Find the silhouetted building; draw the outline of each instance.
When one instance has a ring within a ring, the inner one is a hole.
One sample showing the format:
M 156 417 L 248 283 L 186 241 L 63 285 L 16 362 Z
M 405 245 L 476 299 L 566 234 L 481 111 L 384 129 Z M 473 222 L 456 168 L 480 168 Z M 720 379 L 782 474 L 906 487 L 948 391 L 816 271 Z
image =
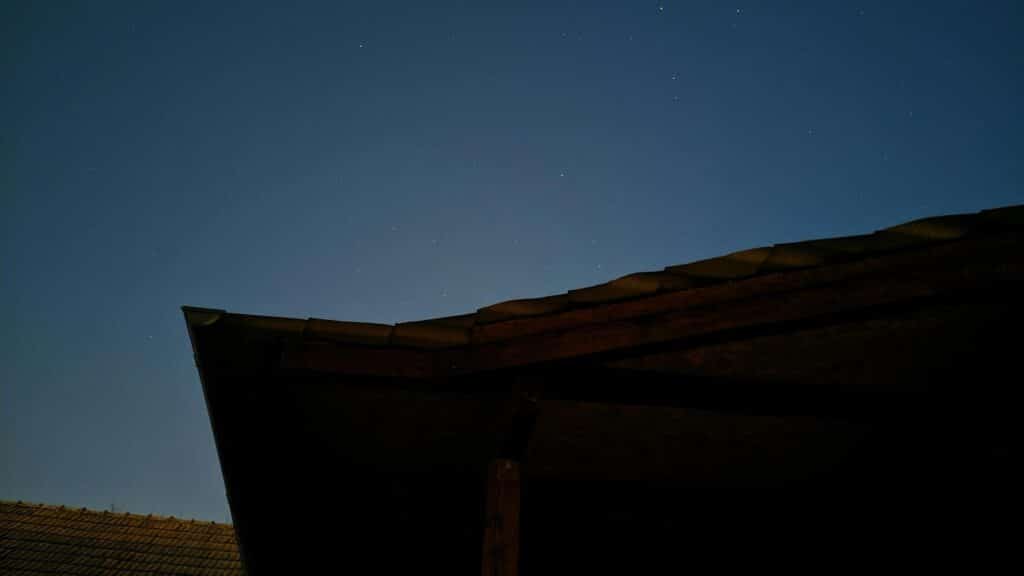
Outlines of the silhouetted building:
M 0 574 L 12 576 L 52 575 L 207 576 L 239 576 L 243 573 L 232 525 L 160 517 L 0 501 Z
M 1011 389 L 1019 371 L 1024 206 L 928 219 L 864 235 L 776 245 L 627 277 L 555 296 L 501 303 L 466 315 L 390 325 L 252 316 L 186 306 L 185 310 L 244 560 L 252 574 L 274 574 L 340 563 L 357 571 L 462 574 L 539 573 L 682 571 L 708 561 L 725 566 L 741 561 L 762 564 L 813 562 L 822 569 L 859 561 L 948 565 L 957 553 L 985 562 L 1007 537 L 986 518 L 1007 506 L 1010 485 Z

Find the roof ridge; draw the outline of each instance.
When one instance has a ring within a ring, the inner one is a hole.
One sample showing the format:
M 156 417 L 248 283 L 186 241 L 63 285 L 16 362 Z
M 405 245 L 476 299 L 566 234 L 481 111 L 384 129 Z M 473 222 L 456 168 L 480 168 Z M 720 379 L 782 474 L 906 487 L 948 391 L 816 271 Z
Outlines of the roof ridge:
M 625 301 L 749 279 L 760 276 L 836 265 L 908 251 L 925 249 L 973 235 L 1020 229 L 1024 224 L 1024 203 L 976 211 L 922 217 L 862 234 L 813 238 L 803 241 L 774 243 L 689 262 L 666 266 L 660 269 L 635 272 L 590 285 L 560 293 L 502 301 L 462 314 L 388 324 L 311 318 L 305 319 L 227 313 L 223 310 L 183 307 L 190 332 L 193 326 L 205 326 L 228 316 L 254 327 L 359 345 L 438 349 L 472 344 L 477 330 L 491 324 L 546 316 Z
M 36 509 L 44 509 L 72 513 L 78 513 L 82 515 L 123 517 L 144 520 L 170 521 L 187 524 L 208 525 L 233 527 L 233 524 L 192 518 L 177 517 L 172 515 L 148 514 L 93 509 L 86 507 L 75 507 L 63 505 L 0 499 L 0 506 L 6 506 Z

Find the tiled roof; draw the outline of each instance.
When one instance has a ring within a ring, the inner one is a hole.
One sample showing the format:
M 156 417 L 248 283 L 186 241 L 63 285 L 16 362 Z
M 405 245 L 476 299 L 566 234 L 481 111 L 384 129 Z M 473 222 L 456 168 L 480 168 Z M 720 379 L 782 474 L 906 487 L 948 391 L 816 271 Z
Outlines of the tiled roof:
M 312 318 L 304 320 L 246 315 L 231 315 L 244 320 L 248 325 L 303 335 L 310 338 L 363 345 L 429 349 L 450 348 L 474 343 L 474 334 L 491 324 L 559 314 L 573 310 L 591 308 L 604 304 L 699 288 L 783 272 L 814 268 L 866 259 L 893 253 L 910 251 L 1010 228 L 1020 230 L 1024 225 L 1024 204 L 965 214 L 940 216 L 917 220 L 862 235 L 820 239 L 755 248 L 691 263 L 669 266 L 661 270 L 635 273 L 601 284 L 546 297 L 507 301 L 479 309 L 474 313 L 392 325 L 328 320 Z M 184 307 L 190 325 L 203 325 L 214 322 L 226 313 L 220 310 Z
M 15 576 L 32 574 L 93 575 L 120 574 L 156 576 L 166 575 L 233 576 L 243 573 L 233 527 L 228 524 L 177 519 L 172 517 L 149 516 L 0 501 L 0 574 Z

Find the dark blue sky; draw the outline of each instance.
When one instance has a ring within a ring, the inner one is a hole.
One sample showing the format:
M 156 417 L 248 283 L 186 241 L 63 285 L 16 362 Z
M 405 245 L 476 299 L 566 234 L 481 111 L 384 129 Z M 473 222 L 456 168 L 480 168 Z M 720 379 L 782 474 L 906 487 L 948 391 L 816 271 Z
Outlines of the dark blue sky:
M 182 2 L 3 2 L 0 8 L 0 273 L 0 498 L 225 520 L 227 505 L 201 392 L 179 306 L 188 304 L 275 315 L 394 322 L 465 312 L 505 299 L 539 296 L 756 245 L 863 232 L 918 217 L 1022 202 L 1024 4 L 1015 1 L 911 2 L 547 2 L 186 3 Z

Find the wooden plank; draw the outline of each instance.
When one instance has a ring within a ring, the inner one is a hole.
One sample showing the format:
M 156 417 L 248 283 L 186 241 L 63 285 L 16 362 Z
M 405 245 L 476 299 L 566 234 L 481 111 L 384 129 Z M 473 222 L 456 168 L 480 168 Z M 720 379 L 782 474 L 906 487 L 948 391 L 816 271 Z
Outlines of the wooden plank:
M 1013 234 L 969 239 L 917 251 L 903 252 L 846 264 L 769 275 L 702 288 L 586 308 L 548 316 L 506 321 L 475 328 L 471 345 L 437 350 L 386 347 L 378 348 L 309 340 L 288 345 L 282 356 L 282 367 L 332 373 L 370 374 L 389 377 L 442 379 L 485 371 L 493 371 L 691 339 L 697 342 L 716 333 L 834 317 L 880 306 L 900 306 L 929 298 L 1024 282 L 1024 263 L 1016 256 L 1021 240 Z
M 947 246 L 926 258 L 921 253 L 913 263 L 898 259 L 899 266 L 885 268 L 884 273 L 840 275 L 827 283 L 814 282 L 812 288 L 754 291 L 746 298 L 700 305 L 678 301 L 675 308 L 661 309 L 661 314 L 579 326 L 575 328 L 441 352 L 449 357 L 438 364 L 452 374 L 465 374 L 596 355 L 671 342 L 690 341 L 697 343 L 716 334 L 817 320 L 823 321 L 880 307 L 905 306 L 931 298 L 959 294 L 968 298 L 982 296 L 999 286 L 1024 283 L 1024 264 L 1009 254 L 1019 241 L 1000 246 L 996 243 L 964 251 L 965 246 Z M 741 282 L 721 289 L 735 294 Z M 834 277 L 836 272 L 820 271 Z M 756 278 L 748 282 L 762 284 Z
M 285 348 L 281 358 L 281 367 L 287 369 L 309 370 L 315 372 L 352 374 L 404 378 L 428 378 L 434 373 L 434 352 L 427 350 L 416 350 L 404 348 L 379 348 L 351 345 L 336 342 L 314 341 L 299 341 Z
M 518 572 L 519 556 L 520 482 L 520 470 L 518 462 L 507 459 L 494 459 L 489 466 L 487 480 L 486 518 L 482 559 L 482 575 L 487 576 L 516 576 Z
M 1005 236 L 971 238 L 921 249 L 880 255 L 853 262 L 763 275 L 747 279 L 620 302 L 615 302 L 543 316 L 514 319 L 475 327 L 471 336 L 472 344 L 480 345 L 542 333 L 568 330 L 586 326 L 666 313 L 677 310 L 720 305 L 734 301 L 752 298 L 762 299 L 790 291 L 807 289 L 820 286 L 832 286 L 870 276 L 884 282 L 890 274 L 905 274 L 908 270 L 944 268 L 948 271 L 952 262 L 969 262 L 985 260 L 1005 263 L 1013 259 L 1021 240 L 1011 235 Z

